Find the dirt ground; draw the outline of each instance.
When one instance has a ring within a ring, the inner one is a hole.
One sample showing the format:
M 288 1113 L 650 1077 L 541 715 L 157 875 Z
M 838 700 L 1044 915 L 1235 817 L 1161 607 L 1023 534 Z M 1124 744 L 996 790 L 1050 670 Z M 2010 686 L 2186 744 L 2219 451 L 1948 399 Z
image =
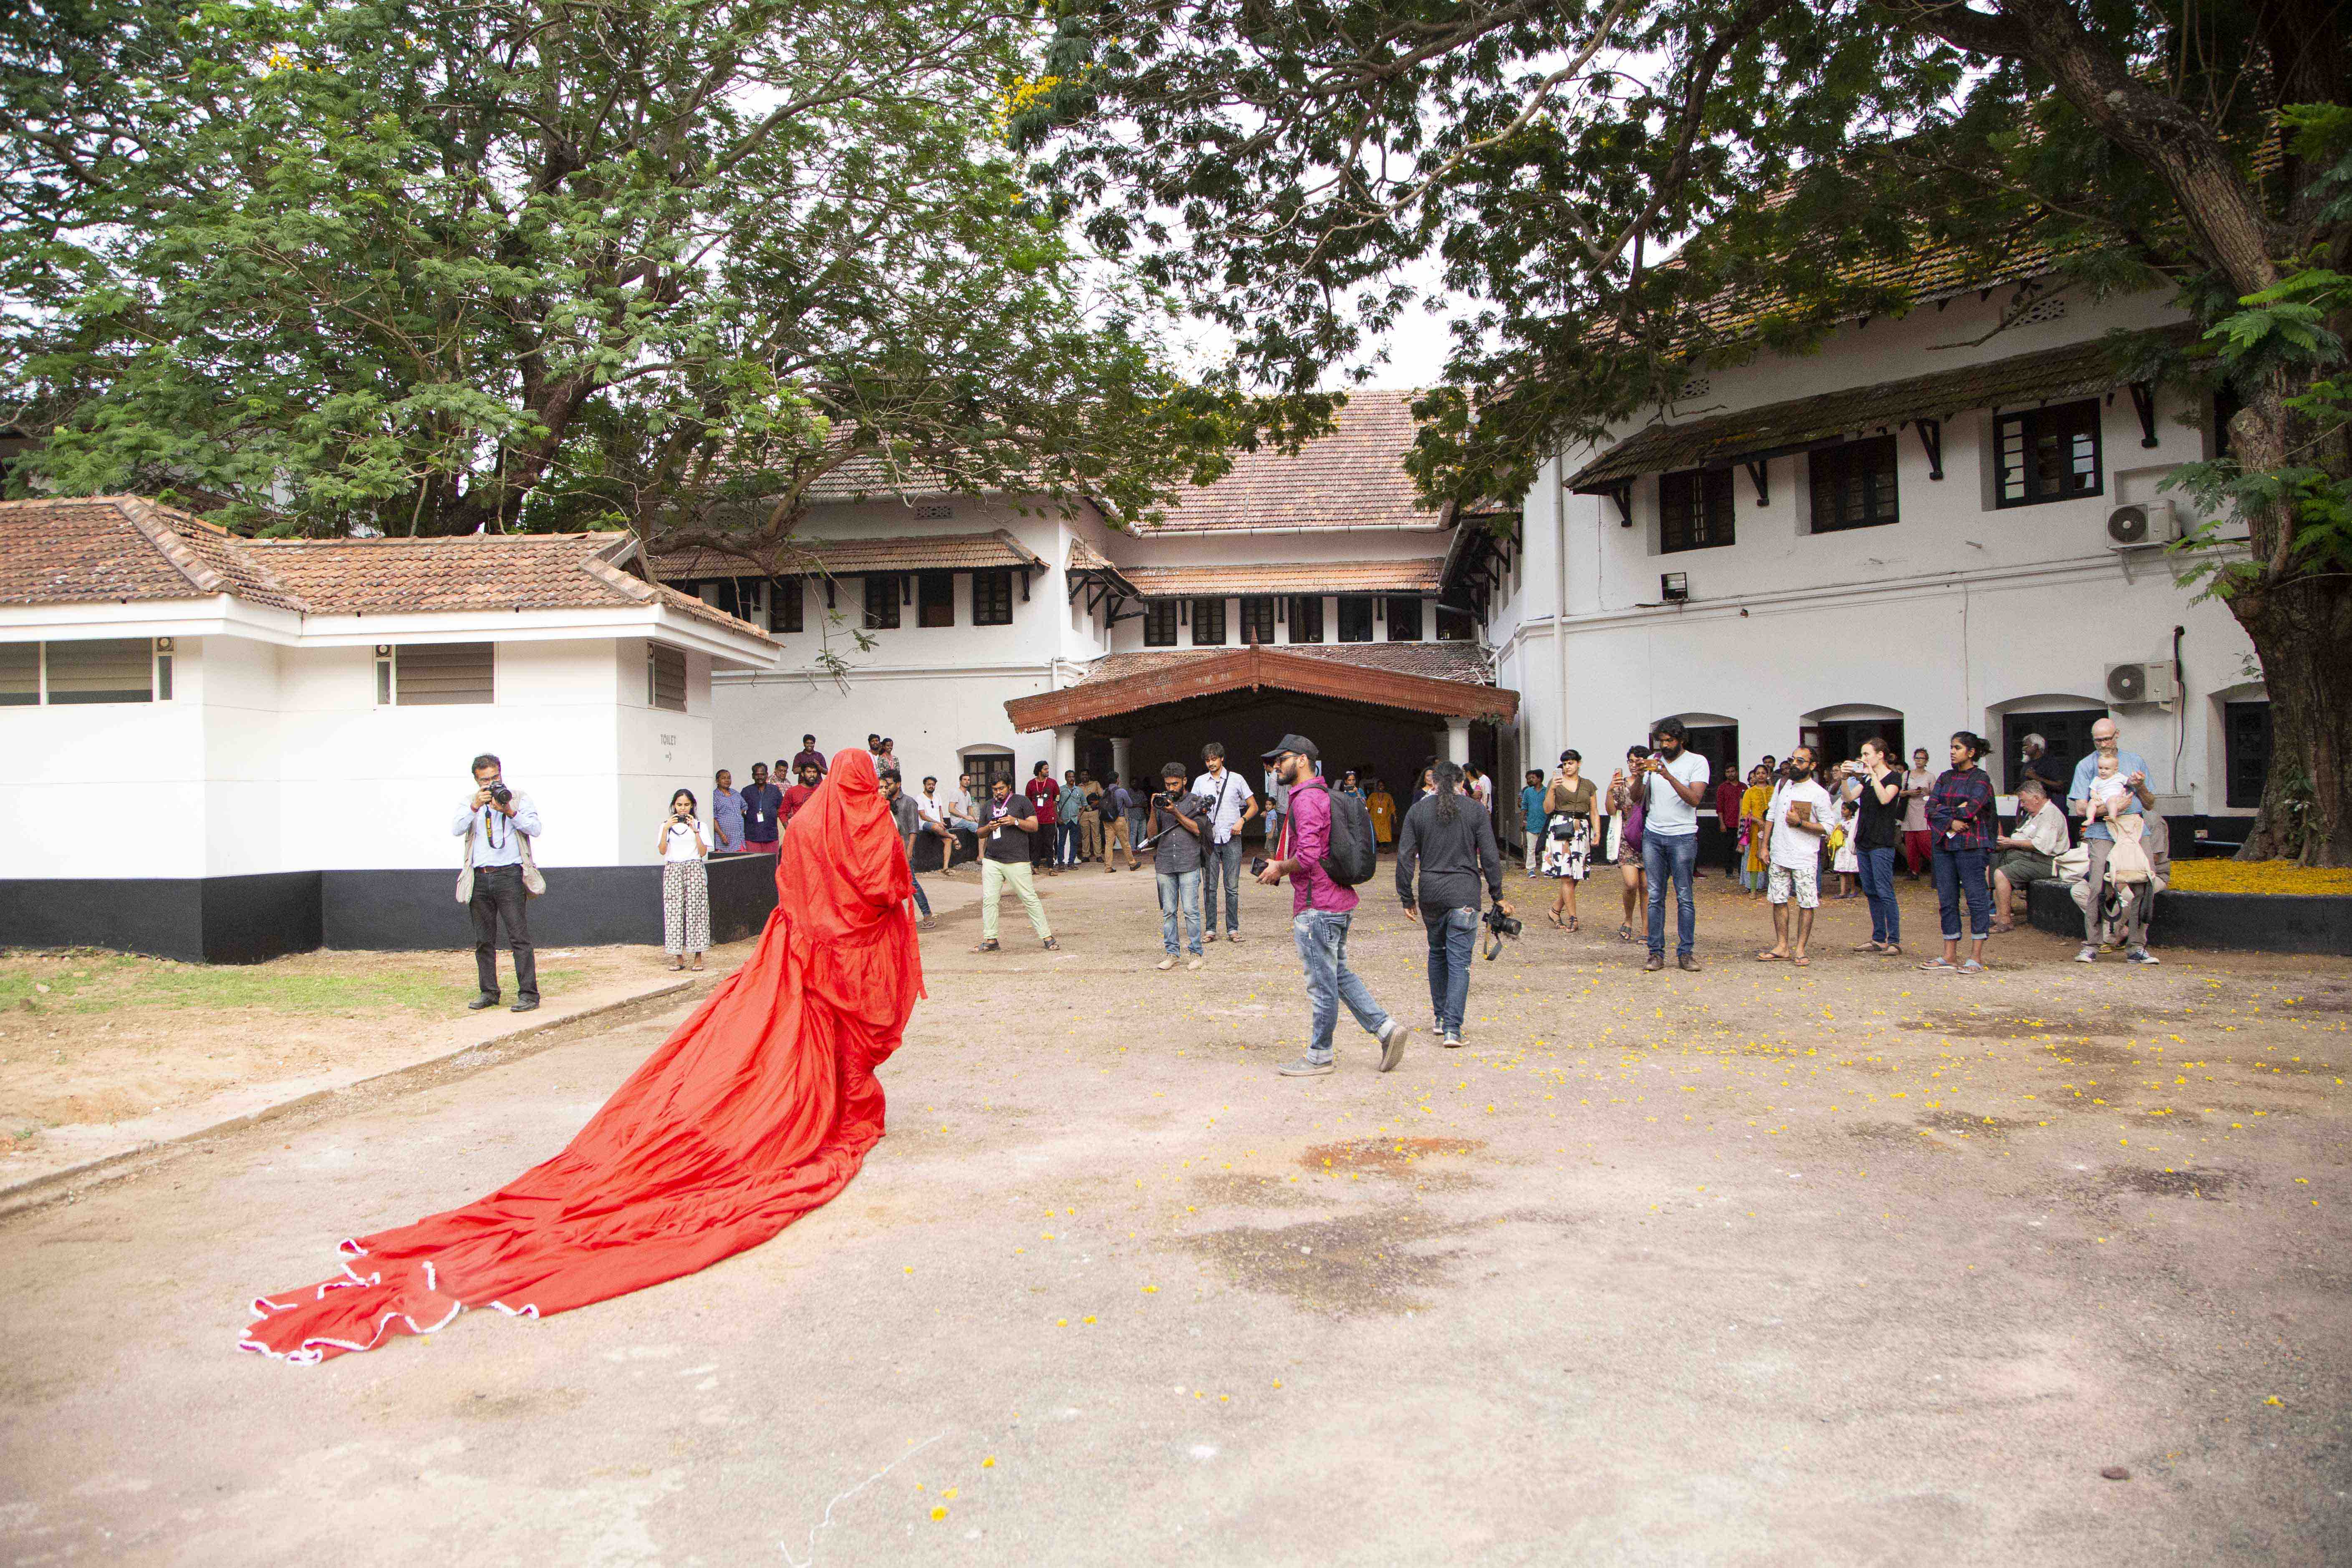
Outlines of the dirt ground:
M 1754 963 L 1765 918 L 1708 881 L 1699 914 L 1703 974 L 1643 975 L 1610 921 L 1574 937 L 1538 927 L 1476 973 L 1464 1050 L 1417 1040 L 1393 1075 L 1343 1017 L 1337 1075 L 1277 1079 L 1305 1030 L 1286 895 L 1251 889 L 1242 946 L 1215 945 L 1204 972 L 1160 973 L 1150 877 L 1082 872 L 1044 882 L 1064 952 L 1042 953 L 1012 921 L 1003 954 L 979 956 L 971 889 L 935 882 L 925 1002 L 887 1068 L 891 1131 L 846 1194 L 768 1245 L 672 1284 L 537 1323 L 469 1313 L 436 1335 L 302 1370 L 235 1353 L 245 1299 L 332 1273 L 334 1241 L 465 1201 L 554 1150 L 677 1020 L 632 1025 L 351 1114 L 230 1138 L 71 1203 L 0 1221 L 0 1558 L 17 1563 L 667 1563 L 2315 1564 L 2352 1561 L 2345 1258 L 2352 964 L 2166 952 L 2160 969 L 2071 963 L 2072 944 L 2027 931 L 1999 940 L 1990 974 L 1961 980 L 1847 952 L 1865 932 L 1859 904 L 1825 909 L 1812 969 Z M 1420 925 L 1370 897 L 1349 952 L 1384 1004 L 1425 1025 Z M 1904 889 L 1915 946 L 1933 904 Z
M 88 950 L 58 952 L 0 951 L 0 1177 L 16 1159 L 36 1155 L 45 1135 L 58 1128 L 115 1121 L 185 1105 L 232 1088 L 299 1079 L 332 1068 L 388 1068 L 407 1060 L 422 1022 L 463 1016 L 464 1003 L 475 994 L 472 952 L 391 953 L 318 952 L 247 966 L 215 966 Z M 542 991 L 558 995 L 638 974 L 657 979 L 667 962 L 657 947 L 598 947 L 541 953 Z

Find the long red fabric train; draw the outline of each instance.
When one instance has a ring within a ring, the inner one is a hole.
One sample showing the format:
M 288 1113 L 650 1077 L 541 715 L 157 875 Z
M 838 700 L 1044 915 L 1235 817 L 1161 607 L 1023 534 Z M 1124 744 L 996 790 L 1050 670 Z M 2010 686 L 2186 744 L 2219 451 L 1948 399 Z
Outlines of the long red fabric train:
M 776 874 L 780 900 L 753 953 L 624 1085 L 561 1153 L 474 1204 L 341 1246 L 356 1262 L 325 1283 L 259 1298 L 243 1347 L 304 1363 L 374 1347 L 389 1334 L 433 1332 L 470 1305 L 539 1318 L 688 1274 L 765 1240 L 844 1188 L 884 1131 L 885 1100 L 873 1070 L 895 1050 L 922 985 L 907 859 L 866 752 L 847 748 L 785 833 Z

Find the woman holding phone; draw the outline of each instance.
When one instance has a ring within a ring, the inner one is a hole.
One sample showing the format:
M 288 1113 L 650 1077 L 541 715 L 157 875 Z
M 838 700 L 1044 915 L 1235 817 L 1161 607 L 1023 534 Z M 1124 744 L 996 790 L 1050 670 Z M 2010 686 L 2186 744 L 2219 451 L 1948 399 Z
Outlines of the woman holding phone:
M 709 833 L 697 816 L 697 799 L 689 789 L 676 790 L 656 846 L 663 860 L 663 884 L 665 945 L 672 970 L 688 969 L 687 957 L 695 972 L 704 969 L 703 955 L 709 943 L 709 896 L 706 860 L 710 849 Z

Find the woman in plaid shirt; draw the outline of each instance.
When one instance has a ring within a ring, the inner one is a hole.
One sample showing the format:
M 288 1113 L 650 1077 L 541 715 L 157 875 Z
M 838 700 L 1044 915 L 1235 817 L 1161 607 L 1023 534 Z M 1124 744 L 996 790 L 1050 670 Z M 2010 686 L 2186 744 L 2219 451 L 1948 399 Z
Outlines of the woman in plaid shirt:
M 1989 746 L 1982 737 L 1965 731 L 1954 733 L 1949 742 L 1950 768 L 1937 778 L 1925 804 L 1932 846 L 1932 869 L 1938 898 L 1944 949 L 1941 956 L 1920 965 L 1922 971 L 1981 974 L 1983 945 L 1990 932 L 1991 918 L 1987 863 L 1997 816 L 1994 791 L 1978 761 Z M 1963 963 L 1957 959 L 1961 937 L 1959 910 L 1965 894 L 1973 940 L 1969 958 Z

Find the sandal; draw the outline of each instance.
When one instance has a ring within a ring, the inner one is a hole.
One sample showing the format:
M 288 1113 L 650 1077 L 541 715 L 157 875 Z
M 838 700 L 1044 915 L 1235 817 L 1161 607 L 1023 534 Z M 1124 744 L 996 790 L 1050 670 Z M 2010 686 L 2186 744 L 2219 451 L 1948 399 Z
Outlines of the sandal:
M 1959 973 L 1959 967 L 1939 956 L 1916 966 L 1920 971 L 1929 973 Z
M 1580 931 L 1580 916 L 1571 915 L 1567 918 L 1566 930 L 1570 932 L 1577 932 Z
M 1617 939 L 1623 942 L 1631 942 L 1634 940 L 1633 931 L 1630 923 L 1621 923 L 1617 932 Z
M 1760 963 L 1786 961 L 1788 955 L 1770 950 L 1765 950 L 1756 953 L 1756 961 Z
M 1903 950 L 1898 943 L 1889 943 L 1881 950 L 1884 956 L 1901 956 Z
M 1854 946 L 1852 950 L 1854 953 L 1879 952 L 1885 951 L 1884 945 L 1876 941 Z
M 1994 922 L 1990 929 L 1990 934 L 2002 934 L 2013 931 L 2014 928 L 2014 921 L 2010 919 Z
M 682 960 L 675 960 L 667 967 L 673 972 L 679 972 L 684 970 L 686 966 Z
M 699 958 L 689 966 L 693 972 L 702 972 L 705 968 L 704 963 Z
M 1547 910 L 1546 917 L 1549 923 L 1556 928 L 1561 928 L 1563 924 L 1562 917 L 1557 910 Z
M 1801 955 L 1793 955 L 1790 961 L 1793 965 L 1801 967 L 1810 966 L 1811 961 L 1809 957 Z

